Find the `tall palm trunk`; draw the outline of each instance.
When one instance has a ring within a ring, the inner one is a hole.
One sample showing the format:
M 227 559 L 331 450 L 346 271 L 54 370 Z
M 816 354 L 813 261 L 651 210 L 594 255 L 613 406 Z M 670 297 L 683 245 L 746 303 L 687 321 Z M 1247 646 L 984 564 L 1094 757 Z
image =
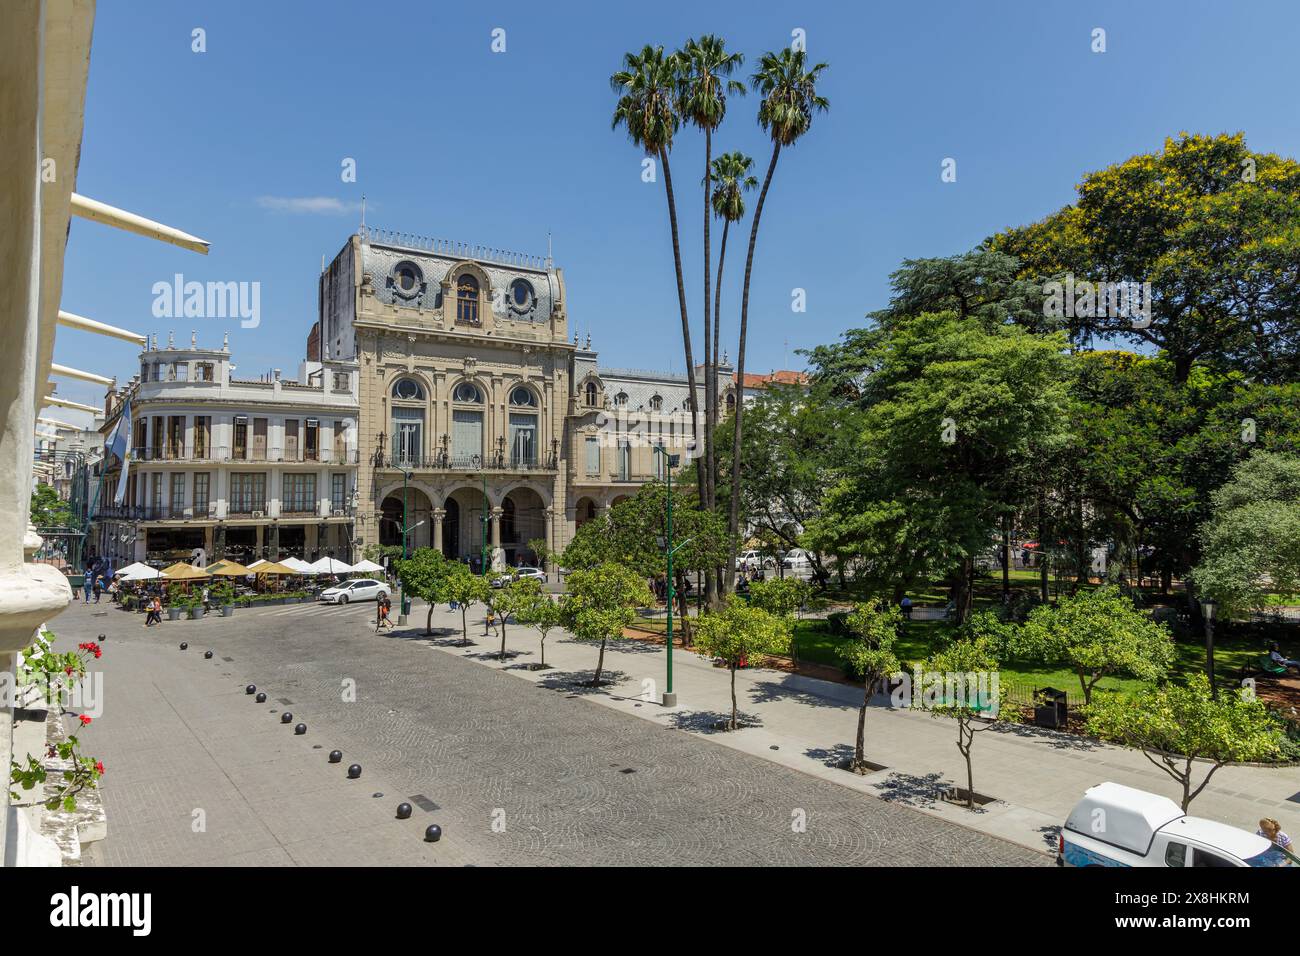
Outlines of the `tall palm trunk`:
M 696 384 L 687 305 L 685 291 L 675 199 L 667 150 L 659 149 L 659 155 L 664 171 L 664 177 L 669 214 L 672 244 L 678 291 L 679 307 L 681 317 L 684 349 L 692 418 L 692 433 L 698 436 L 698 412 L 696 406 Z
M 720 305 L 725 257 L 729 232 L 730 219 L 724 218 L 724 230 L 721 238 L 713 308 L 713 324 L 711 361 L 714 372 L 714 384 L 710 394 L 717 392 L 717 371 L 719 367 L 720 337 Z M 714 591 L 715 605 L 719 595 L 725 592 L 725 567 L 715 568 L 710 576 L 714 579 Z M 709 468 L 713 477 L 714 487 L 711 507 L 716 507 L 716 488 L 718 473 L 718 462 L 715 456 L 710 459 Z M 721 411 L 715 398 L 713 419 L 705 424 L 711 435 L 716 433 Z
M 779 156 L 781 145 L 776 141 L 756 206 L 749 239 L 742 291 L 742 302 L 736 372 L 738 385 L 735 409 L 732 455 L 732 469 L 728 527 L 730 542 L 727 570 L 723 590 L 729 589 L 734 585 L 736 550 L 738 546 L 741 460 L 741 443 L 744 404 L 743 395 L 748 306 L 753 260 L 757 235 L 765 200 Z
M 713 425 L 716 413 L 716 366 L 713 360 L 713 340 L 710 318 L 711 247 L 710 222 L 712 217 L 711 198 L 711 128 L 705 126 L 706 146 L 703 213 L 704 277 L 704 319 L 705 409 L 704 457 L 702 469 L 697 466 L 697 479 L 701 509 L 707 510 L 713 509 L 716 479 Z M 704 598 L 711 608 L 715 602 L 715 582 L 713 573 L 708 573 L 704 585 Z

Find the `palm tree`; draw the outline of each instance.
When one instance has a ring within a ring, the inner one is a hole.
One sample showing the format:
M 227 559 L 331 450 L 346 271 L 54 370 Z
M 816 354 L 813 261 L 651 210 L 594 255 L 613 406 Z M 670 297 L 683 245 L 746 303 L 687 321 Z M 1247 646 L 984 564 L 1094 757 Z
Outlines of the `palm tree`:
M 713 359 L 712 333 L 710 321 L 711 243 L 710 239 L 712 134 L 725 118 L 728 94 L 744 95 L 745 88 L 739 81 L 727 79 L 743 62 L 743 55 L 725 51 L 725 40 L 713 35 L 705 35 L 698 39 L 689 39 L 677 55 L 681 66 L 678 112 L 705 133 L 705 151 L 703 247 L 704 251 L 704 348 L 705 382 L 705 466 L 699 476 L 701 506 L 707 509 L 714 506 L 717 472 L 713 441 L 717 421 L 716 384 L 716 363 Z M 711 598 L 713 589 L 711 579 L 707 591 Z
M 682 122 L 678 111 L 682 66 L 678 54 L 665 55 L 662 46 L 646 45 L 639 54 L 630 52 L 624 55 L 624 68 L 610 77 L 611 88 L 620 95 L 613 115 L 612 128 L 625 125 L 630 139 L 650 156 L 657 156 L 663 169 L 670 224 L 693 427 L 698 433 L 698 416 L 694 399 L 696 392 L 694 363 L 681 257 L 675 201 L 669 159 L 673 138 Z
M 730 224 L 743 218 L 745 210 L 744 193 L 758 185 L 757 179 L 750 174 L 754 160 L 739 151 L 723 154 L 712 161 L 711 176 L 716 187 L 712 195 L 712 210 L 715 216 L 725 222 L 721 241 L 718 261 L 717 282 L 713 309 L 712 362 L 715 373 L 719 364 L 718 359 L 720 336 L 720 303 L 725 256 Z
M 771 137 L 773 150 L 756 205 L 751 227 L 743 284 L 737 367 L 738 392 L 735 410 L 732 457 L 731 491 L 728 528 L 732 543 L 731 554 L 728 564 L 727 586 L 734 580 L 735 556 L 738 542 L 744 371 L 749 295 L 755 245 L 764 204 L 782 148 L 793 145 L 810 128 L 814 112 L 825 112 L 829 106 L 828 100 L 816 93 L 816 82 L 828 65 L 822 62 L 807 69 L 805 51 L 785 48 L 778 52 L 764 53 L 750 81 L 751 88 L 762 97 L 758 112 L 758 123 Z

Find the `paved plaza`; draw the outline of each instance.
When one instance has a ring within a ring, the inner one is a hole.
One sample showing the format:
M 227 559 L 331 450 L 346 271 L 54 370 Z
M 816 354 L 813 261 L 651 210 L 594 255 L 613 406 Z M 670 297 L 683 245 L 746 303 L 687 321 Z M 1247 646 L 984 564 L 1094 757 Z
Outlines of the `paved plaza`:
M 104 713 L 83 735 L 87 751 L 104 760 L 108 838 L 86 848 L 85 865 L 564 865 L 855 865 L 1049 864 L 1049 856 L 704 738 L 636 717 L 638 701 L 621 701 L 625 714 L 573 689 L 560 668 L 528 681 L 474 659 L 488 647 L 447 648 L 448 634 L 423 637 L 423 612 L 417 607 L 411 627 L 381 637 L 372 633 L 373 606 L 243 609 L 230 619 L 172 622 L 145 630 L 141 616 L 103 605 L 74 605 L 54 623 L 62 645 L 106 633 Z M 612 669 L 632 670 L 622 659 L 644 654 L 644 669 L 658 669 L 664 651 L 646 646 L 619 651 Z M 547 654 L 594 656 L 594 648 L 551 637 Z M 511 627 L 513 646 L 535 650 L 534 632 Z M 279 720 L 284 709 L 309 726 L 303 737 Z M 428 823 L 439 823 L 446 836 L 434 845 L 421 839 Z M 416 805 L 410 820 L 395 820 L 394 807 L 404 800 Z M 243 690 L 250 682 L 269 695 L 261 706 Z M 330 765 L 325 756 L 334 747 L 343 751 L 342 764 Z M 364 766 L 359 781 L 345 778 L 353 761 Z M 450 628 L 453 616 L 439 609 L 436 623 Z

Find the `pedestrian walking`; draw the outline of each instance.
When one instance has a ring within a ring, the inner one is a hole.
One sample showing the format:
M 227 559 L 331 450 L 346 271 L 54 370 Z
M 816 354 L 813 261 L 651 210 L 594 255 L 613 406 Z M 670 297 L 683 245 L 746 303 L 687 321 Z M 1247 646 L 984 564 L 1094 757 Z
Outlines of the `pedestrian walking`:
M 84 603 L 90 603 L 93 588 L 94 572 L 88 570 L 83 579 Z
M 102 577 L 96 576 L 93 585 L 94 603 L 98 604 L 99 603 L 102 590 Z
M 162 621 L 161 616 L 161 603 L 158 597 L 154 596 L 148 606 L 145 625 L 147 627 L 152 626 L 156 624 L 160 625 Z
M 378 633 L 382 628 L 386 627 L 390 629 L 394 627 L 390 618 L 391 605 L 391 601 L 386 594 L 381 594 L 377 601 L 377 620 L 375 633 Z
M 913 608 L 911 599 L 905 594 L 900 601 L 900 605 L 903 617 L 908 620 L 910 620 L 912 616 L 912 612 Z

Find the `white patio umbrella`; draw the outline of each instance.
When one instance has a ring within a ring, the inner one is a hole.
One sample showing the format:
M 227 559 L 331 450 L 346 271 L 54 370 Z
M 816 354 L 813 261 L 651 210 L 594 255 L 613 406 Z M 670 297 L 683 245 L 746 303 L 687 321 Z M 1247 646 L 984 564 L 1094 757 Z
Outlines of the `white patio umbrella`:
M 258 560 L 246 565 L 250 570 L 253 570 L 259 567 L 259 566 L 272 563 L 265 559 L 258 559 Z
M 385 567 L 367 559 L 364 559 L 351 567 L 352 572 L 367 573 L 373 574 L 385 572 Z
M 140 562 L 136 562 L 116 572 L 114 576 L 124 581 L 152 580 L 161 577 L 161 572 Z
M 325 574 L 340 575 L 350 573 L 355 569 L 352 566 L 331 557 L 326 556 L 319 559 L 310 566 L 314 573 Z
M 283 565 L 290 568 L 299 573 L 305 575 L 313 575 L 319 573 L 313 565 L 297 557 L 289 557 L 279 562 Z

